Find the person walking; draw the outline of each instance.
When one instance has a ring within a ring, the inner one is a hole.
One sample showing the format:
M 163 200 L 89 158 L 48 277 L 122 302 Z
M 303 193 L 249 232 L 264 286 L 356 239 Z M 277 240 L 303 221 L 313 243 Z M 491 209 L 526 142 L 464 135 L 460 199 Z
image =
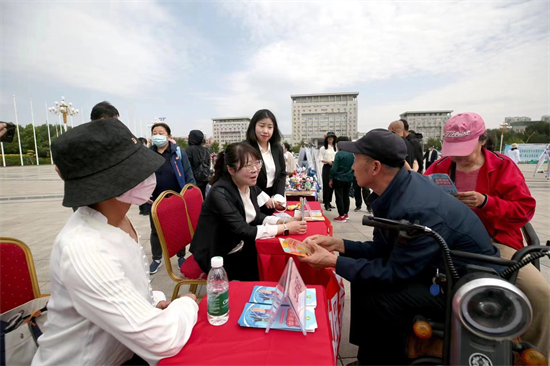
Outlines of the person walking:
M 284 142 L 283 144 L 283 148 L 285 161 L 286 171 L 288 176 L 292 176 L 296 168 L 296 162 L 292 153 L 290 150 L 291 150 L 290 144 L 288 142 Z
M 325 138 L 324 142 L 324 146 L 321 147 L 319 151 L 319 158 L 321 162 L 322 166 L 323 201 L 325 210 L 330 211 L 333 206 L 331 205 L 333 193 L 333 189 L 329 183 L 329 175 L 336 153 L 337 148 L 336 135 L 332 132 L 328 132 Z
M 520 159 L 520 153 L 518 149 L 518 145 L 517 143 L 513 143 L 511 148 L 512 149 L 508 151 L 508 155 L 513 162 L 517 165 L 519 163 Z
M 150 204 L 160 196 L 162 192 L 169 190 L 180 192 L 187 183 L 196 184 L 187 155 L 177 144 L 169 141 L 172 137 L 170 127 L 164 123 L 157 123 L 152 126 L 152 141 L 153 143 L 150 149 L 162 156 L 165 160 L 164 164 L 155 172 L 156 178 L 156 186 L 151 197 Z M 152 254 L 152 261 L 150 267 L 150 274 L 155 274 L 162 265 L 162 249 L 158 235 L 153 221 L 152 214 L 149 214 L 151 231 L 150 239 Z M 178 259 L 178 267 L 179 269 L 185 260 L 185 248 L 177 253 Z
M 438 151 L 435 149 L 433 145 L 431 146 L 430 146 L 428 151 L 424 154 L 424 158 L 426 161 L 426 171 L 431 165 L 431 164 L 435 162 L 438 158 Z
M 203 132 L 199 130 L 192 130 L 189 134 L 189 145 L 186 150 L 186 151 L 193 173 L 197 185 L 200 189 L 204 198 L 206 195 L 206 188 L 208 184 L 208 181 L 211 175 L 211 168 L 210 170 L 211 160 L 209 150 L 204 145 L 205 141 Z
M 350 219 L 348 215 L 350 203 L 350 198 L 349 194 L 351 185 L 353 181 L 353 173 L 352 166 L 354 162 L 354 157 L 353 153 L 345 151 L 338 151 L 335 156 L 332 166 L 329 173 L 329 186 L 334 189 L 336 198 L 336 203 L 339 216 L 334 219 L 335 222 L 345 222 Z M 338 141 L 349 141 L 348 137 L 342 136 Z

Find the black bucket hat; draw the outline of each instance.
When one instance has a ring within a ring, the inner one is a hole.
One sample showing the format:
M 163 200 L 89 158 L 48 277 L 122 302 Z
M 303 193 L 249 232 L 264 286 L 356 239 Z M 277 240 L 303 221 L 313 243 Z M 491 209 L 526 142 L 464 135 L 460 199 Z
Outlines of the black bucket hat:
M 326 138 L 331 137 L 332 137 L 336 138 L 337 137 L 335 133 L 333 132 L 327 132 Z
M 64 193 L 63 206 L 70 207 L 76 207 L 87 206 L 119 196 L 142 182 L 164 164 L 165 160 L 162 156 L 149 149 L 140 142 L 122 122 L 115 118 L 111 118 L 89 122 L 74 128 L 60 136 L 52 143 L 52 153 L 54 161 L 64 182 Z

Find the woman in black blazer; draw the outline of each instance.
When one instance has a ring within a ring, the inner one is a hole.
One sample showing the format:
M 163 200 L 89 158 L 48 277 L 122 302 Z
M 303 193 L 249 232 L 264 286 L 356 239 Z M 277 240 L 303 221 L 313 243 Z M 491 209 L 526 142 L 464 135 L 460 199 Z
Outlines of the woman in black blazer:
M 305 234 L 307 227 L 305 222 L 292 219 L 283 219 L 261 213 L 258 206 L 257 197 L 262 191 L 256 184 L 262 164 L 261 158 L 258 152 L 246 143 L 230 144 L 223 153 L 219 154 L 216 162 L 214 176 L 210 182 L 212 186 L 202 207 L 197 228 L 190 247 L 196 261 L 205 273 L 209 272 L 211 258 L 215 256 L 222 256 L 224 260 L 224 266 L 230 280 L 253 281 L 259 279 L 257 263 L 257 254 L 255 244 L 256 239 L 284 234 Z
M 281 140 L 281 136 L 276 119 L 273 113 L 265 108 L 256 112 L 252 118 L 248 128 L 246 136 L 247 138 L 246 142 L 254 148 L 260 153 L 263 164 L 256 184 L 271 198 L 261 207 L 261 211 L 267 215 L 271 215 L 275 209 L 282 210 L 286 203 L 284 198 L 286 182 L 286 168 L 282 145 L 280 144 Z

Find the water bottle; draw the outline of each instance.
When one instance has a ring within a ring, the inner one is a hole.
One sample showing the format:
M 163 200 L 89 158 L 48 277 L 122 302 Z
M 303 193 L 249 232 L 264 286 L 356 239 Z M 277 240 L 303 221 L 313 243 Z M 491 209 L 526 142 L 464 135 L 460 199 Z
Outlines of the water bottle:
M 217 326 L 225 324 L 229 317 L 229 292 L 228 277 L 226 272 L 223 267 L 223 258 L 219 256 L 211 257 L 211 269 L 208 274 L 207 283 L 207 317 L 210 324 Z

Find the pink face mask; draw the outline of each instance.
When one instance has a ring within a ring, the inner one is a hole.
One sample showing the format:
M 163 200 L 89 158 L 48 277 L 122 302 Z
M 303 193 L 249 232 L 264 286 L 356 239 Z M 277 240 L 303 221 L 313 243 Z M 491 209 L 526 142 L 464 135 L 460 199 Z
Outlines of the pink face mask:
M 146 179 L 142 182 L 133 188 L 119 196 L 115 198 L 122 202 L 128 203 L 130 204 L 141 205 L 147 202 L 150 198 L 156 186 L 156 176 L 154 172 L 153 174 Z

